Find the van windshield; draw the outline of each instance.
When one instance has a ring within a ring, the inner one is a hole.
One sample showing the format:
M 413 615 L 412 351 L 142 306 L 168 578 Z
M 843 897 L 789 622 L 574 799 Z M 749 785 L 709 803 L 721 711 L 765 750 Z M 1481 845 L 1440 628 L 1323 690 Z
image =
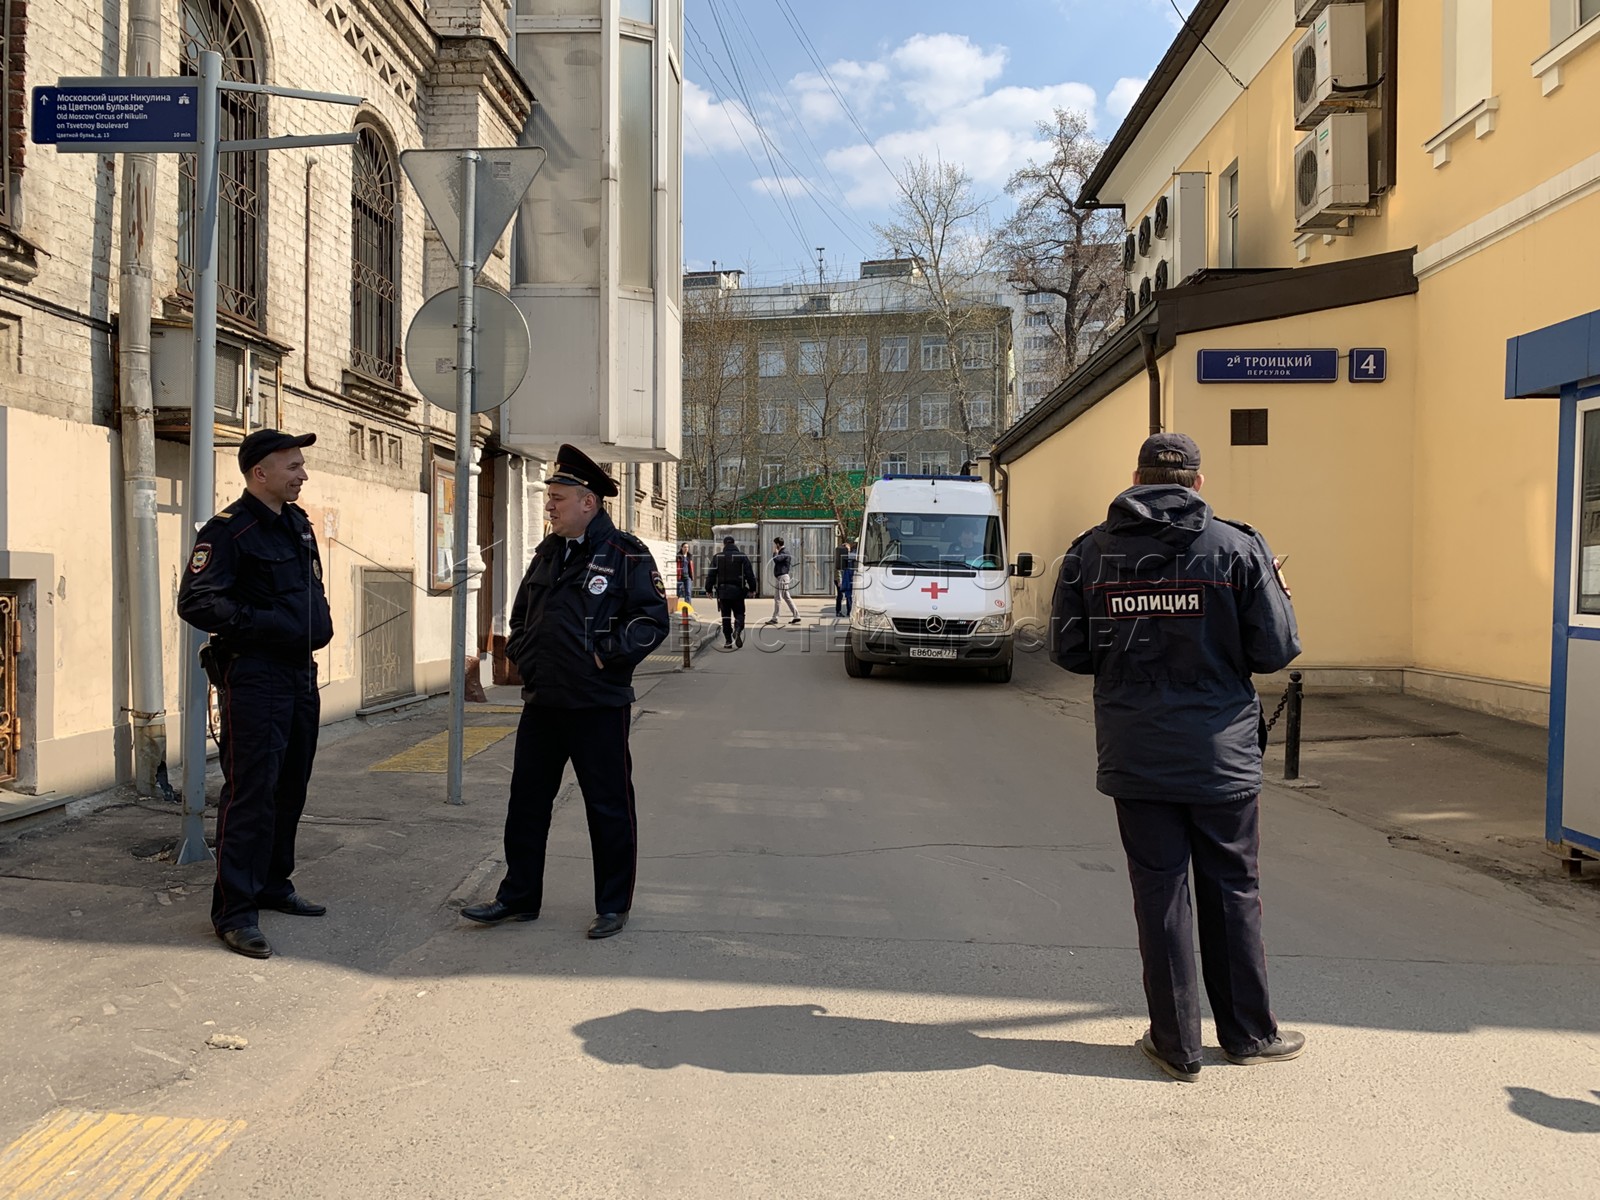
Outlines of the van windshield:
M 861 547 L 862 566 L 890 565 L 924 567 L 966 567 L 997 570 L 1004 565 L 1000 525 L 998 517 L 959 514 L 892 512 L 871 512 L 866 514 Z

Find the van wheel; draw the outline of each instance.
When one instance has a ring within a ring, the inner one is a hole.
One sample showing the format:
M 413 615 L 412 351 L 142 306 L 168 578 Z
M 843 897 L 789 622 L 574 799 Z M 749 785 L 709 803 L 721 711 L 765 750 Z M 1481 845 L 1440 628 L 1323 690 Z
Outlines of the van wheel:
M 1000 683 L 1010 682 L 1013 672 L 1013 660 L 1008 657 L 1002 664 L 987 668 L 986 672 L 990 681 Z
M 864 678 L 870 676 L 874 664 L 859 659 L 854 653 L 852 648 L 847 645 L 845 649 L 845 667 L 848 676 L 852 678 Z

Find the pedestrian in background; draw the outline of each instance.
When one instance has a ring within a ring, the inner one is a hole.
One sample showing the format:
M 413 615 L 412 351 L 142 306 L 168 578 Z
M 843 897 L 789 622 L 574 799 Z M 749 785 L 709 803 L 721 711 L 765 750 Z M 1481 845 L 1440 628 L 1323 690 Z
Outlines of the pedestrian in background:
M 513 604 L 507 650 L 524 681 L 504 839 L 507 870 L 494 900 L 462 908 L 464 918 L 483 924 L 538 918 L 542 903 L 545 857 L 553 805 L 568 760 L 572 763 L 584 803 L 592 851 L 596 916 L 587 928 L 590 939 L 613 936 L 626 925 L 633 897 L 637 856 L 636 814 L 629 750 L 633 670 L 669 633 L 664 583 L 648 548 L 638 538 L 616 529 L 600 498 L 617 496 L 618 486 L 585 453 L 563 444 L 547 483 L 546 516 L 552 532 L 537 547 Z
M 292 882 L 297 828 L 304 808 L 318 740 L 321 707 L 313 653 L 331 642 L 333 631 L 314 531 L 304 511 L 295 504 L 308 477 L 302 451 L 317 438 L 261 428 L 243 439 L 237 458 L 246 483 L 244 496 L 215 515 L 199 531 L 179 588 L 177 610 L 182 619 L 211 635 L 201 657 L 219 700 L 218 748 L 224 780 L 216 822 L 215 852 L 217 867 L 210 914 L 217 934 L 232 951 L 253 958 L 269 958 L 273 949 L 258 927 L 260 909 L 300 916 L 322 916 L 327 908 L 299 897 Z
M 746 598 L 756 590 L 756 580 L 750 558 L 739 550 L 733 536 L 724 536 L 722 551 L 713 559 L 706 578 L 707 592 L 716 596 L 721 619 L 724 644 L 719 650 L 730 651 L 742 647 L 744 638 Z
M 694 563 L 688 542 L 680 543 L 676 561 L 676 593 L 679 601 L 689 601 L 693 594 L 694 572 Z
M 1051 658 L 1067 671 L 1093 675 L 1099 790 L 1113 798 L 1132 883 L 1150 1026 L 1138 1046 L 1163 1072 L 1183 1082 L 1198 1080 L 1202 1058 L 1199 990 L 1195 968 L 1189 878 L 1192 865 L 1203 975 L 1224 1056 L 1232 1063 L 1250 1065 L 1294 1059 L 1304 1048 L 1304 1034 L 1279 1028 L 1269 1004 L 1259 891 L 1259 796 L 1267 731 L 1251 675 L 1281 671 L 1301 652 L 1291 602 L 1267 542 L 1248 525 L 1215 517 L 1199 493 L 1204 481 L 1197 444 L 1183 434 L 1156 434 L 1142 443 L 1131 487 L 1112 500 L 1106 521 L 1080 536 L 1066 552 L 1053 600 Z
M 773 540 L 773 555 L 771 562 L 775 587 L 773 616 L 765 623 L 769 625 L 778 625 L 782 604 L 787 604 L 792 617 L 790 624 L 802 623 L 790 593 L 792 578 L 792 558 L 786 550 L 784 539 L 776 536 Z
M 850 542 L 846 541 L 841 543 L 839 559 L 839 573 L 836 596 L 836 617 L 847 617 L 851 615 L 853 604 L 853 583 L 858 561 L 857 555 Z

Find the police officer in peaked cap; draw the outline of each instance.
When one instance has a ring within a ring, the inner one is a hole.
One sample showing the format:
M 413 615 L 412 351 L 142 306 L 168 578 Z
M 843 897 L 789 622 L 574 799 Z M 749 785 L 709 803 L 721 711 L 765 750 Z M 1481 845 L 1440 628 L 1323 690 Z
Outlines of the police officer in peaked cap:
M 237 457 L 245 482 L 244 494 L 200 528 L 179 588 L 179 616 L 211 635 L 201 657 L 221 702 L 217 738 L 224 781 L 216 822 L 217 879 L 213 889 L 212 922 L 227 947 L 252 958 L 268 958 L 273 950 L 258 926 L 262 908 L 297 916 L 322 916 L 326 908 L 299 897 L 292 883 L 297 826 L 304 807 L 318 739 L 320 704 L 313 653 L 330 643 L 333 631 L 314 531 L 304 511 L 295 503 L 307 478 L 303 452 L 317 437 L 262 428 L 245 437 Z
M 1138 1048 L 1166 1074 L 1185 1083 L 1197 1080 L 1202 1066 L 1200 1008 L 1191 925 L 1189 875 L 1193 871 L 1203 976 L 1225 1058 L 1238 1065 L 1289 1061 L 1303 1050 L 1304 1035 L 1279 1028 L 1270 1006 L 1261 927 L 1258 808 L 1266 730 L 1251 675 L 1282 670 L 1301 652 L 1294 614 L 1276 561 L 1262 536 L 1246 524 L 1217 518 L 1201 496 L 1200 448 L 1183 433 L 1152 434 L 1141 446 L 1132 485 L 1112 501 L 1106 521 L 1083 534 L 1066 553 L 1053 599 L 1051 658 L 1068 671 L 1093 675 L 1099 791 L 1113 797 L 1132 882 L 1150 1025 Z
M 464 918 L 483 924 L 536 919 L 542 906 L 545 853 L 554 802 L 566 763 L 571 760 L 584 801 L 593 857 L 595 916 L 588 929 L 589 938 L 611 937 L 626 925 L 633 898 L 637 853 L 635 803 L 628 746 L 634 669 L 668 635 L 669 623 L 664 583 L 650 551 L 639 539 L 616 529 L 600 500 L 618 495 L 618 485 L 583 452 L 564 444 L 547 479 L 546 515 L 551 531 L 537 548 L 513 604 L 507 650 L 523 679 L 523 712 L 519 721 L 505 832 L 506 873 L 493 900 L 463 908 Z

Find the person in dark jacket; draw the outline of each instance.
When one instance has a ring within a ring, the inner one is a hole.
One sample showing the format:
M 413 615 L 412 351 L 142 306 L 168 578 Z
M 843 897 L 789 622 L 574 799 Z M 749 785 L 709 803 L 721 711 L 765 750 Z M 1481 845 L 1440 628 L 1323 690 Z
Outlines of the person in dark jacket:
M 217 874 L 210 911 L 216 933 L 232 951 L 254 958 L 269 958 L 273 949 L 258 927 L 261 908 L 299 916 L 323 916 L 326 907 L 302 899 L 292 885 L 297 827 L 304 808 L 318 739 L 320 704 L 313 653 L 331 642 L 333 629 L 314 532 L 305 512 L 294 503 L 307 479 L 302 449 L 316 441 L 316 434 L 295 435 L 261 428 L 245 438 L 237 454 L 246 492 L 200 528 L 180 584 L 177 606 L 181 618 L 211 635 L 202 657 L 219 698 L 220 716 L 217 738 L 224 781 L 215 828 Z
M 836 554 L 836 617 L 848 617 L 852 614 L 854 578 L 858 563 L 858 555 L 849 542 L 843 541 Z
M 589 938 L 612 937 L 626 925 L 634 891 L 637 856 L 636 814 L 629 749 L 633 669 L 667 636 L 669 625 L 664 582 L 646 545 L 631 535 L 617 530 L 599 501 L 618 494 L 617 484 L 579 449 L 563 444 L 547 482 L 546 515 L 552 531 L 537 547 L 513 604 L 506 652 L 518 666 L 524 684 L 504 838 L 507 869 L 494 900 L 462 908 L 464 918 L 483 924 L 538 918 L 542 902 L 545 856 L 553 805 L 570 759 L 584 800 L 593 859 L 596 916 L 587 929 Z
M 679 601 L 688 601 L 692 598 L 694 585 L 694 561 L 688 542 L 680 543 L 676 558 L 676 594 Z
M 1266 730 L 1251 675 L 1282 670 L 1301 652 L 1290 597 L 1266 541 L 1248 525 L 1217 518 L 1201 496 L 1200 452 L 1193 440 L 1182 434 L 1156 434 L 1144 441 L 1131 487 L 1112 500 L 1107 520 L 1079 537 L 1065 554 L 1053 600 L 1051 658 L 1067 671 L 1093 675 L 1099 790 L 1114 799 L 1133 889 L 1150 1025 L 1138 1046 L 1166 1074 L 1186 1082 L 1199 1078 L 1202 1046 L 1188 879 L 1192 863 L 1204 977 L 1224 1055 L 1230 1062 L 1248 1065 L 1293 1059 L 1305 1046 L 1303 1034 L 1279 1029 L 1270 1007 L 1260 921 L 1258 804 Z
M 792 581 L 792 557 L 786 549 L 784 539 L 776 536 L 773 540 L 773 556 L 771 560 L 774 582 L 774 604 L 773 615 L 765 624 L 774 625 L 779 623 L 781 605 L 787 604 L 791 615 L 790 624 L 802 623 L 790 592 Z
M 756 590 L 756 581 L 751 561 L 737 546 L 733 536 L 724 536 L 723 549 L 713 560 L 706 578 L 707 593 L 717 597 L 724 639 L 723 651 L 730 651 L 742 647 L 744 638 L 746 598 Z

